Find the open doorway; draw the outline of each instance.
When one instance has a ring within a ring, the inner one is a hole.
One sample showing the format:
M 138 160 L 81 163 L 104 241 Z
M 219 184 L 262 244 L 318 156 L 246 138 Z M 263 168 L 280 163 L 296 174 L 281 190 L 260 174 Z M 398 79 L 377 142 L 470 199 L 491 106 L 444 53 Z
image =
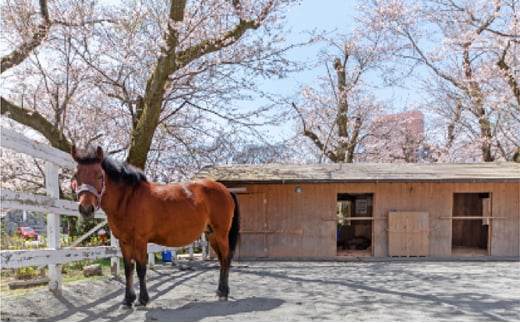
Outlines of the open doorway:
M 354 194 L 348 193 L 339 193 L 337 196 L 337 256 L 346 257 L 367 257 L 372 256 L 372 252 L 373 214 L 373 193 L 358 193 Z
M 452 244 L 452 256 L 485 256 L 489 254 L 489 226 L 491 214 L 491 193 L 454 193 L 453 201 Z

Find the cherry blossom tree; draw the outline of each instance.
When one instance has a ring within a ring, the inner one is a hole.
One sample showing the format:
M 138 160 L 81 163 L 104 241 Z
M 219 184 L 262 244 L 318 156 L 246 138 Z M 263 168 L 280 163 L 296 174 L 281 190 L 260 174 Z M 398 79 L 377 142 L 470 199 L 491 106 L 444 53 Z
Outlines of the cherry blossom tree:
M 321 78 L 318 86 L 306 86 L 302 88 L 299 101 L 291 103 L 299 121 L 298 132 L 309 139 L 316 148 L 330 161 L 336 163 L 340 162 L 353 163 L 359 153 L 366 153 L 366 149 L 363 145 L 371 134 L 370 128 L 372 120 L 384 112 L 384 105 L 376 100 L 368 85 L 367 75 L 378 68 L 383 56 L 377 37 L 373 39 L 364 39 L 356 37 L 338 36 L 332 40 L 328 40 L 328 49 L 321 54 L 323 64 L 326 68 L 326 76 Z
M 168 2 L 140 0 L 109 3 L 101 1 L 34 2 L 27 0 L 22 2 L 6 1 L 1 6 L 8 36 L 3 36 L 14 50 L 2 57 L 2 80 L 7 86 L 2 96 L 2 115 L 37 131 L 54 146 L 67 152 L 72 142 L 101 144 L 127 161 L 148 171 L 174 174 L 179 168 L 188 167 L 196 160 L 202 164 L 201 149 L 222 135 L 241 137 L 260 134 L 255 128 L 270 121 L 265 116 L 273 117 L 272 107 L 248 107 L 238 106 L 257 91 L 254 79 L 258 77 L 284 77 L 287 72 L 299 68 L 284 55 L 293 45 L 284 44 L 283 13 L 294 1 L 232 1 L 212 0 L 200 1 L 172 0 Z M 186 164 L 180 165 L 171 156 L 182 156 Z M 179 179 L 172 175 L 163 180 Z
M 386 35 L 381 41 L 395 54 L 394 60 L 402 74 L 413 75 L 418 89 L 429 96 L 425 104 L 441 118 L 444 131 L 442 143 L 437 144 L 438 160 L 465 161 L 479 161 L 510 160 L 520 145 L 520 130 L 519 78 L 520 62 L 518 58 L 520 40 L 518 10 L 514 0 L 454 1 L 449 0 L 413 1 L 378 0 L 362 3 L 360 7 L 363 13 L 360 17 L 362 25 L 374 32 Z

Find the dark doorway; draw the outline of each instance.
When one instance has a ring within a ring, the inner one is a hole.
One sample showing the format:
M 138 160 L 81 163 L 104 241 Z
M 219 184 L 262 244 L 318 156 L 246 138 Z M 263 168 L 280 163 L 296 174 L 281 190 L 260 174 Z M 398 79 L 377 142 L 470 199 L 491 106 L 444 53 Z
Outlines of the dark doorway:
M 453 199 L 452 246 L 452 255 L 457 256 L 477 256 L 488 255 L 489 229 L 489 218 L 491 215 L 491 193 L 455 193 Z
M 373 210 L 373 193 L 338 193 L 337 198 L 337 256 L 346 257 L 365 257 L 372 256 Z

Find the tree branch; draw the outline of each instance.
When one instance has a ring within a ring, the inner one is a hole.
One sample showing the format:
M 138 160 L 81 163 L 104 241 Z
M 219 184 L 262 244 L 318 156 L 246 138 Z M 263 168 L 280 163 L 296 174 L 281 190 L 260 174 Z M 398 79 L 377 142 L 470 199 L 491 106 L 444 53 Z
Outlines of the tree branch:
M 501 56 L 498 62 L 497 63 L 498 67 L 502 70 L 507 83 L 512 90 L 518 105 L 520 105 L 520 86 L 513 75 L 513 73 L 511 70 L 510 66 L 506 63 L 505 59 L 506 55 L 511 43 L 509 42 L 508 42 L 506 47 L 503 51 Z
M 38 30 L 36 31 L 31 39 L 23 43 L 17 48 L 9 54 L 2 57 L 0 65 L 0 74 L 11 68 L 18 65 L 26 59 L 30 55 L 31 51 L 38 47 L 43 41 L 47 36 L 51 25 L 51 21 L 49 15 L 47 4 L 47 0 L 40 0 L 40 13 L 44 22 L 38 26 Z
M 19 106 L 1 97 L 1 115 L 7 115 L 11 119 L 16 121 L 26 126 L 30 127 L 39 132 L 49 141 L 52 146 L 66 152 L 70 152 L 71 144 L 66 138 L 64 134 L 55 126 L 49 122 L 46 118 L 36 111 L 27 109 Z
M 222 49 L 231 45 L 238 41 L 249 29 L 256 29 L 262 24 L 258 21 L 263 21 L 263 19 L 260 20 L 257 19 L 248 21 L 242 20 L 234 28 L 218 38 L 209 39 L 205 40 L 198 44 L 190 47 L 182 51 L 177 54 L 178 68 L 185 66 L 192 61 L 205 55 Z
M 299 115 L 303 125 L 303 135 L 307 137 L 312 140 L 312 141 L 323 153 L 325 155 L 332 161 L 335 162 L 339 162 L 338 158 L 335 153 L 329 150 L 326 146 L 313 131 L 307 129 L 306 123 L 304 118 L 302 114 L 299 110 L 294 102 L 291 105 Z

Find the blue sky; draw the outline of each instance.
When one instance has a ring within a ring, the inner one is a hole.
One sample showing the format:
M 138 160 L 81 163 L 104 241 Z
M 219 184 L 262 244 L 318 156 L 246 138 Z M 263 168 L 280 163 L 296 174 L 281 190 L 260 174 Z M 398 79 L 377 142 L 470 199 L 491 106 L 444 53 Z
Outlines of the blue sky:
M 313 0 L 304 0 L 298 5 L 291 7 L 287 15 L 287 28 L 292 30 L 286 37 L 288 43 L 296 43 L 299 41 L 305 41 L 309 37 L 307 32 L 316 29 L 330 33 L 337 32 L 346 34 L 351 32 L 354 26 L 354 21 L 356 1 L 348 0 L 329 0 L 325 1 Z M 270 80 L 263 83 L 262 88 L 266 90 L 272 91 L 286 95 L 296 93 L 300 85 L 308 85 L 316 81 L 318 76 L 326 74 L 325 66 L 320 66 L 312 70 L 293 74 L 286 79 L 280 80 Z M 309 63 L 317 61 L 319 51 L 324 48 L 324 43 L 319 43 L 312 46 L 301 47 L 291 51 L 288 56 L 293 59 Z
M 288 43 L 294 43 L 305 40 L 309 36 L 306 32 L 316 29 L 331 35 L 338 34 L 351 34 L 356 24 L 355 17 L 360 13 L 355 9 L 359 2 L 355 0 L 328 0 L 324 1 L 312 0 L 304 0 L 298 5 L 291 7 L 286 16 L 287 26 L 291 31 L 286 37 Z M 287 78 L 279 80 L 275 79 L 259 81 L 260 88 L 265 91 L 289 97 L 297 97 L 298 89 L 303 86 L 310 86 L 317 83 L 319 77 L 326 75 L 326 68 L 322 63 L 313 69 L 291 74 Z M 416 104 L 421 99 L 411 91 L 398 87 L 382 87 L 374 90 L 375 97 L 390 104 L 396 113 L 408 109 Z M 320 50 L 325 49 L 325 43 L 318 43 L 312 46 L 301 47 L 288 52 L 288 58 L 311 63 L 317 61 Z M 270 128 L 275 131 L 275 136 L 287 138 L 294 129 L 291 125 L 286 125 L 282 129 Z M 260 98 L 252 104 L 256 106 L 261 105 L 266 102 Z M 369 82 L 381 85 L 376 75 Z
M 321 30 L 330 34 L 351 34 L 356 24 L 355 17 L 360 13 L 355 9 L 359 1 L 353 0 L 329 0 L 325 1 L 311 0 L 304 0 L 298 5 L 291 7 L 287 15 L 287 26 L 291 31 L 286 38 L 288 43 L 302 41 L 307 37 L 306 32 L 315 29 Z M 294 73 L 284 80 L 269 80 L 262 82 L 262 89 L 286 95 L 296 94 L 301 85 L 311 85 L 317 81 L 318 77 L 326 75 L 325 65 L 321 64 L 315 68 L 304 72 Z M 397 110 L 408 109 L 422 99 L 411 91 L 400 87 L 379 87 L 375 92 L 376 96 L 381 100 L 391 101 Z M 318 58 L 319 51 L 325 48 L 325 43 L 318 43 L 312 46 L 301 47 L 291 51 L 288 56 L 292 59 L 304 61 L 308 63 L 315 62 Z M 375 75 L 370 83 L 382 85 Z

